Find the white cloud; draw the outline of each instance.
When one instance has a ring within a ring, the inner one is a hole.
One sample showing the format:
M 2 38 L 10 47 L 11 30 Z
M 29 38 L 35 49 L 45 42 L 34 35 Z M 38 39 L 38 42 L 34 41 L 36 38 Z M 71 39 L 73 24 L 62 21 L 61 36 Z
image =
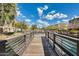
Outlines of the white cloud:
M 73 18 L 79 18 L 79 16 L 75 15 L 74 16 Z
M 61 21 L 65 22 L 68 22 L 70 20 L 68 19 L 65 19 Z
M 53 14 L 57 12 L 54 10 L 50 12 L 49 13 L 49 14 Z
M 43 9 L 43 10 L 47 10 L 48 8 L 48 6 L 46 4 Z
M 39 20 L 36 21 L 39 23 L 43 23 L 43 21 L 39 19 Z
M 43 12 L 44 11 L 40 8 L 37 8 L 37 9 L 39 16 L 42 16 Z
M 62 20 L 63 22 L 64 23 L 68 24 L 70 19 L 66 19 Z
M 22 14 L 19 8 L 17 6 L 16 10 L 17 16 L 21 16 Z
M 69 19 L 71 20 L 75 18 L 79 18 L 79 16 L 75 15 L 74 14 L 72 18 Z
M 19 10 L 18 6 L 16 9 L 17 10 Z
M 21 11 L 17 10 L 19 11 L 15 11 L 17 12 L 17 16 L 21 16 L 22 15 Z
M 27 17 L 23 15 L 22 17 L 26 18 L 24 17 Z
M 48 26 L 50 24 L 48 22 L 44 21 L 43 21 L 39 19 L 38 21 L 37 19 L 37 23 L 43 25 L 44 26 Z
M 43 11 L 48 9 L 48 6 L 46 5 L 43 7 L 41 7 L 37 8 L 38 14 L 40 16 L 42 16 L 43 12 Z
M 25 18 L 26 16 L 23 15 L 20 10 L 15 11 L 17 12 L 17 17 L 21 17 Z
M 67 15 L 62 13 L 57 13 L 56 16 L 57 14 L 58 18 L 67 18 Z
M 56 13 L 53 11 L 51 12 L 56 14 L 49 14 L 49 13 L 44 17 L 48 20 L 53 20 L 55 18 L 67 18 L 67 15 L 62 13 Z
M 37 24 L 38 29 L 39 28 L 42 28 L 44 26 L 41 24 Z
M 57 21 L 57 23 L 60 23 L 60 21 Z
M 48 14 L 48 16 L 47 14 L 45 18 L 48 20 L 52 20 L 54 17 L 52 15 Z
M 31 20 L 29 19 L 25 19 L 26 22 L 31 22 Z
M 19 16 L 21 14 L 20 11 L 15 11 L 17 12 L 17 16 Z

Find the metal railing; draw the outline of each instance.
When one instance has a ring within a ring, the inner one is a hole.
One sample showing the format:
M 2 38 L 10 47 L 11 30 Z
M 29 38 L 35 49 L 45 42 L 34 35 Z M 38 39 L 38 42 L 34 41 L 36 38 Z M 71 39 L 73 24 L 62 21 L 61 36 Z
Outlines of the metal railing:
M 26 33 L 22 35 L 11 38 L 10 38 L 6 40 L 0 40 L 0 55 L 5 56 L 17 56 L 22 55 L 25 50 L 28 46 L 30 42 L 33 38 L 34 37 L 34 33 L 32 32 L 28 32 L 30 33 Z
M 79 39 L 77 38 L 72 37 L 60 34 L 58 34 L 54 32 L 49 31 L 45 31 L 45 35 L 47 39 L 48 38 L 50 43 L 55 51 L 56 51 L 57 54 L 61 56 L 61 55 L 68 56 L 68 55 L 71 56 L 79 56 Z

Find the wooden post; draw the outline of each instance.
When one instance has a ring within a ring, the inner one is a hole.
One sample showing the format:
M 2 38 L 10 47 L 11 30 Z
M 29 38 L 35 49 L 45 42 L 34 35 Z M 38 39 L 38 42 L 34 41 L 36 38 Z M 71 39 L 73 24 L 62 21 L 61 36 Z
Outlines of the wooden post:
M 45 37 L 48 38 L 48 31 L 45 31 Z
M 47 33 L 44 29 L 45 35 L 45 39 L 46 37 L 46 33 Z
M 5 48 L 6 44 L 5 46 L 6 40 L 2 40 L 4 41 L 0 41 L 0 56 L 3 55 L 3 56 L 6 55 L 5 49 L 7 48 Z
M 49 32 L 47 33 L 48 35 L 48 39 L 49 37 Z
M 45 30 L 46 34 L 46 38 L 48 38 L 48 32 L 46 31 Z
M 77 56 L 79 56 L 79 41 L 77 41 Z
M 35 34 L 33 31 L 33 37 L 34 39 L 34 34 Z
M 77 32 L 77 36 L 79 39 L 79 32 Z
M 53 32 L 53 48 L 55 51 L 55 36 L 56 36 Z
M 24 41 L 26 44 L 26 35 L 24 35 Z

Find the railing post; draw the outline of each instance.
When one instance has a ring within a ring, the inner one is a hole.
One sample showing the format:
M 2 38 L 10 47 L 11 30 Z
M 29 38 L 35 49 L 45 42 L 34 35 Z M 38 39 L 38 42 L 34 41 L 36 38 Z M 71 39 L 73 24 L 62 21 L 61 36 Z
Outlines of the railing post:
M 77 41 L 77 56 L 79 56 L 79 41 Z
M 49 37 L 49 32 L 47 33 L 48 35 L 48 39 Z
M 26 33 L 24 36 L 24 41 L 26 45 Z
M 45 31 L 45 39 L 47 35 L 47 31 Z
M 35 34 L 33 30 L 33 39 Z
M 5 45 L 6 41 L 4 40 L 2 41 L 0 41 L 0 56 L 3 55 L 1 56 L 6 55 L 5 50 L 6 43 Z
M 55 51 L 55 38 L 56 36 L 53 32 L 53 48 Z

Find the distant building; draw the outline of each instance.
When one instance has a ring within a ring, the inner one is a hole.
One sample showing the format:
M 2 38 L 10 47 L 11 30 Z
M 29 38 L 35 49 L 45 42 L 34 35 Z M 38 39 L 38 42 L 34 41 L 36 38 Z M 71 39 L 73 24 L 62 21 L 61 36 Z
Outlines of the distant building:
M 58 30 L 67 30 L 68 28 L 68 24 L 63 23 L 59 23 L 58 26 Z
M 58 23 L 60 24 L 56 24 L 48 26 L 47 29 L 54 30 L 67 30 L 68 28 L 68 24 L 62 23 Z
M 69 21 L 69 23 L 68 28 L 71 29 L 79 29 L 79 17 L 75 18 Z
M 13 32 L 15 31 L 15 27 L 9 26 L 11 25 L 7 25 L 5 26 L 0 26 L 0 33 L 4 33 Z

